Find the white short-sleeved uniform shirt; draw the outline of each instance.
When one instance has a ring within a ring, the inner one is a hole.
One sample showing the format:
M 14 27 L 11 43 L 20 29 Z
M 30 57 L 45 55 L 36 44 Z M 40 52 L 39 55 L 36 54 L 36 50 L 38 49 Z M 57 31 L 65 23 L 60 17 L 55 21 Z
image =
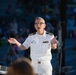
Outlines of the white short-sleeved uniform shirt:
M 28 50 L 29 46 L 31 50 L 30 55 L 32 60 L 51 60 L 52 59 L 51 50 L 51 41 L 54 37 L 54 35 L 45 31 L 44 30 L 44 34 L 42 35 L 38 35 L 37 32 L 33 34 L 28 36 L 28 37 L 24 42 L 23 44 Z

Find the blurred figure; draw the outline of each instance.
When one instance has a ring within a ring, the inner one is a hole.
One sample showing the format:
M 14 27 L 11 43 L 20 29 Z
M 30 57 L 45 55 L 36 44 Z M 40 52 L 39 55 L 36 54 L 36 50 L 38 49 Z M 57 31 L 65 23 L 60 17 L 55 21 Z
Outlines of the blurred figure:
M 50 20 L 51 23 L 54 28 L 54 34 L 55 36 L 59 33 L 57 33 L 58 29 L 58 22 L 56 14 L 55 16 L 54 14 Z
M 18 32 L 18 25 L 15 18 L 14 18 L 10 24 L 10 33 L 13 33 L 17 34 Z
M 30 24 L 30 26 L 29 33 L 33 33 L 37 31 L 36 30 L 34 27 L 34 20 L 32 20 Z
M 22 12 L 21 6 L 22 2 L 20 1 L 18 2 L 17 3 L 15 9 L 14 15 L 18 16 L 22 15 L 23 11 Z
M 45 16 L 46 22 L 46 26 L 45 30 L 48 32 L 54 33 L 52 32 L 54 32 L 54 28 L 51 23 L 50 20 L 50 16 L 48 15 Z
M 2 30 L 2 28 L 0 28 L 0 39 L 4 36 Z
M 28 50 L 24 50 L 24 57 L 29 58 L 31 61 L 30 52 L 30 48 L 26 49 Z M 22 35 L 23 41 L 25 41 L 28 36 L 28 33 L 26 29 L 25 29 Z M 30 30 L 31 30 L 31 29 L 30 28 Z
M 8 16 L 12 16 L 12 12 L 13 12 L 11 4 L 9 4 L 5 12 L 5 15 Z
M 5 57 L 6 66 L 8 66 L 12 64 L 18 57 L 16 54 L 15 50 L 14 50 L 13 46 L 14 45 L 10 46 L 10 48 L 6 56 Z
M 25 28 L 21 36 L 22 36 L 23 40 L 23 41 L 28 37 L 28 33 L 26 28 Z
M 20 53 L 21 50 L 16 46 L 18 45 L 10 45 L 9 51 L 8 52 L 5 58 L 6 64 L 8 66 L 14 62 L 17 58 L 22 58 L 23 57 Z M 13 37 L 17 39 L 15 40 L 19 40 L 17 41 L 22 42 L 22 38 L 19 38 L 21 37 L 17 34 L 14 34 Z
M 67 21 L 67 36 L 71 38 L 72 37 L 74 36 L 75 22 L 75 20 L 74 16 L 70 16 L 70 17 Z
M 5 36 L 6 32 L 6 27 L 7 29 L 6 22 L 3 18 L 0 23 L 0 28 L 3 38 Z
M 76 39 L 76 20 L 75 23 L 74 32 L 74 36 Z
M 16 60 L 12 65 L 11 64 L 7 70 L 7 74 L 5 75 L 35 75 L 35 73 L 32 65 L 29 59 L 25 58 L 21 59 Z

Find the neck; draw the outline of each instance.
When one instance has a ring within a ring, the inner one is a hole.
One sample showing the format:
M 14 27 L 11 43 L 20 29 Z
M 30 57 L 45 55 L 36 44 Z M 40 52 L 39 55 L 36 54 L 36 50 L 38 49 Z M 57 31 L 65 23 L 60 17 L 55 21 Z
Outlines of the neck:
M 41 35 L 44 33 L 44 30 L 40 31 L 37 31 L 38 34 Z

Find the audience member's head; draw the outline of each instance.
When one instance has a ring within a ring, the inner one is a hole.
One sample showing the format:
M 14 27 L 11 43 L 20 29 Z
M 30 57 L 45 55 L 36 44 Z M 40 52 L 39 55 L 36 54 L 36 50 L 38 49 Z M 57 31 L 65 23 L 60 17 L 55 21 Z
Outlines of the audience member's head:
M 10 66 L 7 70 L 7 74 L 5 75 L 35 75 L 35 73 L 32 65 L 30 60 L 26 58 L 22 58 L 20 59 L 21 58 L 18 59 L 11 65 Z

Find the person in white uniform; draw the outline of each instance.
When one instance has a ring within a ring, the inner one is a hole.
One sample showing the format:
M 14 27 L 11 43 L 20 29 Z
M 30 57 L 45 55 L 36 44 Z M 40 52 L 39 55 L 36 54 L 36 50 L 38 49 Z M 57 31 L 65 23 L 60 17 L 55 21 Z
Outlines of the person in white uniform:
M 35 20 L 35 25 L 34 23 L 35 29 L 38 31 L 35 33 L 30 34 L 24 42 L 23 44 L 19 43 L 15 38 L 9 38 L 8 41 L 10 44 L 16 44 L 21 50 L 25 50 L 29 48 L 29 46 L 31 50 L 30 54 L 32 61 L 32 63 L 34 67 L 35 71 L 37 74 L 38 75 L 52 75 L 52 66 L 50 61 L 52 58 L 51 50 L 52 48 L 55 49 L 57 48 L 58 41 L 56 40 L 56 36 L 55 38 L 53 34 L 46 31 L 45 32 L 46 23 L 45 25 L 45 20 L 41 17 L 36 17 Z

